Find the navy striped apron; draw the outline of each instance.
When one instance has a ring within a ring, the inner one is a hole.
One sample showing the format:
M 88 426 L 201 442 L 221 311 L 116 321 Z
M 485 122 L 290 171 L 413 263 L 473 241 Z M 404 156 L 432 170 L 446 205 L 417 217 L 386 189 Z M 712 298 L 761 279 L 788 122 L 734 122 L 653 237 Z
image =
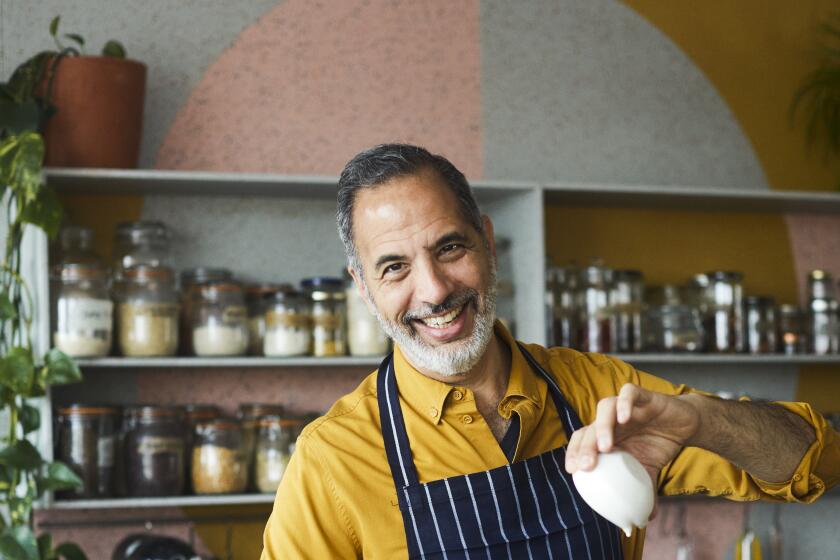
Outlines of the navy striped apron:
M 405 528 L 409 558 L 450 559 L 623 559 L 618 528 L 594 512 L 582 499 L 564 468 L 565 446 L 531 458 L 486 471 L 419 484 L 399 401 L 392 354 L 381 363 L 377 376 L 378 402 L 386 452 L 395 484 Z M 562 419 L 567 438 L 583 425 L 573 408 L 568 404 L 554 380 L 520 344 L 520 349 L 533 370 L 547 381 L 557 411 Z

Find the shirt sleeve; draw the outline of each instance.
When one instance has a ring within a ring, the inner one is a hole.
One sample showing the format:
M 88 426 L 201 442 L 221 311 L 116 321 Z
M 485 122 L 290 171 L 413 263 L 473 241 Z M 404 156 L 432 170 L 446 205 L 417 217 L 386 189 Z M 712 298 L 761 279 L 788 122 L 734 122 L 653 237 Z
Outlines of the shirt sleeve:
M 735 466 L 715 453 L 695 447 L 686 447 L 660 472 L 658 492 L 663 495 L 680 495 L 703 494 L 741 501 L 760 500 L 811 503 L 840 480 L 840 434 L 833 430 L 824 418 L 805 403 L 776 402 L 781 406 L 803 418 L 814 429 L 815 440 L 805 454 L 790 480 L 778 483 L 764 481 Z M 638 370 L 619 360 L 610 357 L 618 383 L 618 389 L 625 382 L 633 383 L 653 391 L 675 395 L 690 393 L 710 394 L 682 385 L 675 385 L 665 380 Z
M 359 545 L 342 505 L 337 496 L 333 479 L 324 464 L 313 440 L 302 437 L 297 442 L 296 449 L 284 474 L 276 496 L 272 512 L 265 528 L 261 560 L 343 558 L 361 558 Z

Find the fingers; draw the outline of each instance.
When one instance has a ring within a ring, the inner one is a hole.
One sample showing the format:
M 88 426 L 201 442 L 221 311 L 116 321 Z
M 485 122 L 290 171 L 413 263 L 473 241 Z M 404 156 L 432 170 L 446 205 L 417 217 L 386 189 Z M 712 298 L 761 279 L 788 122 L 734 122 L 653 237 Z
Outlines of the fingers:
M 611 397 L 600 400 L 597 406 L 596 418 L 593 424 L 595 431 L 597 450 L 601 452 L 607 452 L 612 449 L 614 438 L 614 430 L 616 422 L 616 408 L 617 398 Z
M 579 469 L 588 471 L 593 469 L 597 463 L 597 452 L 609 452 L 612 448 L 614 439 L 613 434 L 615 423 L 615 409 L 616 397 L 604 398 L 598 403 L 595 422 L 574 432 L 567 447 L 566 456 L 566 467 L 568 472 L 572 473 Z
M 631 418 L 633 409 L 646 403 L 650 397 L 647 391 L 633 384 L 627 383 L 622 386 L 617 397 L 616 408 L 616 419 L 619 424 L 626 424 Z

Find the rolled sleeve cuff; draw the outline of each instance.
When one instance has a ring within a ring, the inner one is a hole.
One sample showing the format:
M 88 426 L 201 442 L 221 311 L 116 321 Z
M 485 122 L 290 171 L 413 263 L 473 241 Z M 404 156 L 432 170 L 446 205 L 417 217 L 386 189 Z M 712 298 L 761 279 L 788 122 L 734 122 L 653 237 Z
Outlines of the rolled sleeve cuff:
M 791 479 L 785 482 L 768 482 L 755 477 L 751 477 L 767 497 L 788 502 L 811 503 L 818 499 L 826 490 L 826 485 L 822 479 L 812 473 L 812 467 L 822 447 L 819 437 L 812 444 L 804 455 Z

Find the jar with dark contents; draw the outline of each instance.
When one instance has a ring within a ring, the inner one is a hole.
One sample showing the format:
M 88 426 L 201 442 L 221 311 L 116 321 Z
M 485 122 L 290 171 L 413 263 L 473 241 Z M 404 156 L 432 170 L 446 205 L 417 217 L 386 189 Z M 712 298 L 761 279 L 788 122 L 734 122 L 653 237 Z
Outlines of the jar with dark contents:
M 184 406 L 185 412 L 185 450 L 191 450 L 193 446 L 196 428 L 198 423 L 216 419 L 222 416 L 221 411 L 218 406 L 210 404 L 189 404 Z M 185 482 L 187 493 L 192 493 L 192 453 L 188 451 L 185 456 Z
M 614 350 L 615 317 L 610 302 L 610 288 L 609 281 L 610 271 L 602 266 L 598 261 L 581 270 L 578 294 L 579 326 L 579 340 L 580 350 L 586 352 L 608 352 Z
M 75 404 L 57 409 L 57 459 L 63 462 L 78 475 L 82 482 L 82 487 L 57 492 L 57 497 L 82 499 L 105 498 L 115 496 L 115 443 L 119 410 L 113 407 L 80 405 Z
M 554 267 L 547 268 L 547 315 L 549 319 L 547 339 L 551 345 L 574 348 L 578 347 L 578 327 L 577 304 L 578 270 L 573 267 Z
M 192 333 L 193 329 L 192 318 L 193 311 L 192 304 L 196 299 L 195 288 L 205 283 L 233 281 L 233 271 L 225 268 L 203 267 L 196 267 L 182 271 L 180 275 L 180 302 L 179 335 L 179 355 L 193 355 L 192 340 Z
M 802 309 L 795 305 L 783 304 L 778 307 L 777 313 L 778 318 L 777 351 L 787 355 L 794 355 L 806 353 L 808 350 L 808 345 L 807 336 L 805 330 L 805 315 Z
M 127 494 L 134 497 L 175 496 L 182 494 L 184 489 L 185 431 L 182 407 L 164 406 L 141 406 L 131 408 L 132 425 L 127 432 L 125 441 L 126 453 Z
M 742 352 L 744 348 L 743 306 L 743 276 L 740 272 L 724 271 L 713 271 L 705 275 L 708 279 L 708 284 L 705 290 L 704 302 L 706 311 L 704 321 L 708 351 L 715 353 L 729 353 Z
M 249 481 L 249 488 L 254 488 L 254 464 L 256 443 L 259 426 L 259 421 L 262 417 L 269 416 L 282 416 L 284 412 L 283 406 L 277 404 L 255 403 L 243 403 L 239 406 L 237 417 L 241 423 L 243 438 L 243 446 L 246 459 L 248 465 Z
M 775 302 L 772 297 L 760 296 L 749 296 L 744 299 L 745 351 L 751 354 L 761 354 L 774 353 L 776 349 L 776 311 Z
M 192 485 L 196 494 L 224 494 L 245 492 L 248 482 L 248 467 L 244 447 L 242 428 L 237 420 L 224 418 L 202 421 L 197 424 L 192 449 Z

